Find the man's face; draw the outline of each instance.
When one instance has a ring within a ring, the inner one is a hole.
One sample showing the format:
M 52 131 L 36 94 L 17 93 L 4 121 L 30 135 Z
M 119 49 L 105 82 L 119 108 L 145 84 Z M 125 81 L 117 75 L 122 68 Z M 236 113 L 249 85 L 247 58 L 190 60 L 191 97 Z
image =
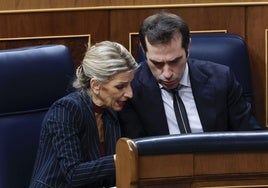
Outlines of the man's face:
M 165 44 L 160 44 L 152 45 L 148 42 L 147 38 L 145 38 L 147 49 L 146 55 L 147 59 L 148 66 L 149 66 L 152 73 L 157 81 L 165 87 L 165 88 L 170 89 L 177 87 L 183 75 L 186 65 L 187 58 L 185 49 L 183 48 L 182 47 L 182 39 L 181 35 L 177 34 L 176 34 L 170 42 L 171 43 Z

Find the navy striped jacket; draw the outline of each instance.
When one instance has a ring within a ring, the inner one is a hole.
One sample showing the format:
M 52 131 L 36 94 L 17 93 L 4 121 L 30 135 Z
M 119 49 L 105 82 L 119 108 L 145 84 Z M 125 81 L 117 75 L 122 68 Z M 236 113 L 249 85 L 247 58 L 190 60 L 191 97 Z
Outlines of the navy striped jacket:
M 84 187 L 108 187 L 115 186 L 115 166 L 113 156 L 115 149 L 116 143 L 120 136 L 120 129 L 116 114 L 114 111 L 107 109 L 103 115 L 103 120 L 105 143 L 105 148 L 106 156 L 101 157 L 100 148 L 100 143 L 98 133 L 92 102 L 85 90 L 76 91 L 60 99 L 53 104 L 46 115 L 43 122 L 41 131 L 39 147 L 30 186 L 31 188 L 44 187 L 55 188 Z

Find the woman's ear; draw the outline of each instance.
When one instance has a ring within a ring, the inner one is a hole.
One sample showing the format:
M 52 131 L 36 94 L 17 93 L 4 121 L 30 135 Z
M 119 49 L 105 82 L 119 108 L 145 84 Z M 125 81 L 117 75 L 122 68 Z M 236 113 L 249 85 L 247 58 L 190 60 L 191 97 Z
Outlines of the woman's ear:
M 92 91 L 95 95 L 98 95 L 100 91 L 100 87 L 101 85 L 99 81 L 94 78 L 93 78 L 91 79 L 90 80 L 90 87 Z

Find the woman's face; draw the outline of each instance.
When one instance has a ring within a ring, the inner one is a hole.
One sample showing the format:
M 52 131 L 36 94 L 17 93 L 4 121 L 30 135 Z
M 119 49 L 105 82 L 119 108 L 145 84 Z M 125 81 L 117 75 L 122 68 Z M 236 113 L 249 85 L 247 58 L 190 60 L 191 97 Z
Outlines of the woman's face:
M 134 77 L 134 72 L 132 71 L 128 71 L 126 72 L 122 72 L 117 74 L 111 78 L 108 82 L 100 84 L 98 93 L 97 98 L 96 105 L 101 106 L 106 108 L 110 108 L 116 111 L 118 111 L 122 109 L 125 104 L 127 100 L 133 96 L 132 89 L 130 84 Z

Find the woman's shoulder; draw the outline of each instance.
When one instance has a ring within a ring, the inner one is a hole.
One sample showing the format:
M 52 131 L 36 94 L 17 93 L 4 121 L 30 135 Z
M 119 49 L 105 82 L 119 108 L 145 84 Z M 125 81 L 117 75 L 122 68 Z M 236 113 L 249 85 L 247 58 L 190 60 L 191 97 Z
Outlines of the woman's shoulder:
M 188 61 L 188 65 L 191 67 L 197 67 L 205 69 L 209 69 L 209 70 L 213 69 L 226 71 L 229 70 L 229 67 L 226 65 L 210 61 L 206 60 L 196 59 L 189 58 Z
M 91 106 L 91 101 L 89 97 L 86 93 L 81 90 L 76 90 L 78 91 L 74 91 L 59 99 L 53 104 L 55 105 L 68 106 L 72 108 L 83 108 L 85 106 Z
M 81 92 L 79 91 L 74 91 L 68 94 L 56 101 L 57 102 L 62 103 L 66 103 L 64 102 L 69 103 L 80 103 L 82 99 L 81 96 Z

